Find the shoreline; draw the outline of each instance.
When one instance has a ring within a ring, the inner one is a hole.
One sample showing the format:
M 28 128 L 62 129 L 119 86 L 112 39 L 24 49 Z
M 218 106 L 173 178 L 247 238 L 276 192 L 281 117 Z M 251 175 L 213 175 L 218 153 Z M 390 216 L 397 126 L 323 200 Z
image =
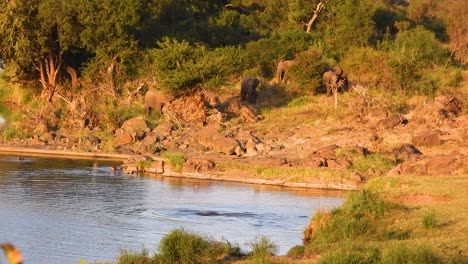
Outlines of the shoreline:
M 211 173 L 207 174 L 202 173 L 184 172 L 181 173 L 172 171 L 165 166 L 163 165 L 167 162 L 161 162 L 161 165 L 167 168 L 160 172 L 157 170 L 143 172 L 148 174 L 159 175 L 166 177 L 181 178 L 201 180 L 208 180 L 243 183 L 250 184 L 296 188 L 330 190 L 349 191 L 354 191 L 362 189 L 356 184 L 342 184 L 330 182 L 326 183 L 289 182 L 280 180 L 274 180 L 260 179 L 248 177 L 235 177 L 224 174 L 215 174 Z M 111 153 L 103 153 L 81 152 L 58 150 L 52 150 L 36 148 L 20 147 L 0 147 L 0 154 L 7 154 L 16 155 L 20 154 L 24 155 L 40 157 L 63 158 L 94 159 L 103 159 L 119 161 L 123 162 L 129 159 L 137 157 L 138 155 Z M 133 174 L 137 171 L 123 172 L 129 174 Z M 157 158 L 157 161 L 162 161 L 162 158 Z

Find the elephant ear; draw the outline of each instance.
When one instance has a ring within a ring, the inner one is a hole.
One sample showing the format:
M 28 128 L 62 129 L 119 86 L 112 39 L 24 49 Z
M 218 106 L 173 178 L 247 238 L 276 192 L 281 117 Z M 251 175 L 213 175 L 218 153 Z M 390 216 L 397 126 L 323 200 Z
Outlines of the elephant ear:
M 343 72 L 342 68 L 338 66 L 334 66 L 333 69 L 334 72 L 338 75 L 342 75 L 343 73 Z

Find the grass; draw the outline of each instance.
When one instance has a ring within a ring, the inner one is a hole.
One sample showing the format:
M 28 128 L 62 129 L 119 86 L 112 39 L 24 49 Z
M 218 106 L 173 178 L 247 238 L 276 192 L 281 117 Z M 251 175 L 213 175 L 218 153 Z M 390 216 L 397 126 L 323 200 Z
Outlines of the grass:
M 159 249 L 161 251 L 157 257 L 160 263 L 187 264 L 194 264 L 213 263 L 217 258 L 222 256 L 225 252 L 225 248 L 219 243 L 207 238 L 194 233 L 189 232 L 183 229 L 176 229 L 164 237 L 161 241 Z
M 437 218 L 436 214 L 434 210 L 431 210 L 431 211 L 425 214 L 422 219 L 422 224 L 424 228 L 429 229 L 435 228 L 437 225 Z
M 182 172 L 184 163 L 185 163 L 185 157 L 183 153 L 179 152 L 165 152 L 160 155 L 164 158 L 168 159 L 170 164 L 174 171 L 178 172 Z
M 255 177 L 264 179 L 275 180 L 282 180 L 290 182 L 314 182 L 321 181 L 340 182 L 347 179 L 351 176 L 351 172 L 342 171 L 338 171 L 326 168 L 317 168 L 283 167 L 276 167 L 256 166 L 253 168 Z
M 271 260 L 271 256 L 273 256 L 277 254 L 278 250 L 278 246 L 270 240 L 271 239 L 265 236 L 263 236 L 255 239 L 251 242 L 249 244 L 251 251 L 249 258 L 250 262 L 254 264 L 263 264 L 272 263 Z
M 372 154 L 364 156 L 359 156 L 353 159 L 351 168 L 349 169 L 353 169 L 358 171 L 363 172 L 371 171 L 384 173 L 387 172 L 395 166 L 397 164 L 392 160 L 391 160 L 384 155 L 382 154 Z

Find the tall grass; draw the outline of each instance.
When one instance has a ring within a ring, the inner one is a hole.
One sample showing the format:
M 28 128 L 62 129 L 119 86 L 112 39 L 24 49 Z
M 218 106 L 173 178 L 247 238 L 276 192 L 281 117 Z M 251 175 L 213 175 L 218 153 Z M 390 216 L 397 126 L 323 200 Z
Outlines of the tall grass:
M 252 241 L 249 245 L 252 251 L 248 259 L 252 262 L 250 263 L 259 264 L 263 264 L 272 263 L 271 260 L 271 256 L 276 255 L 278 251 L 278 246 L 274 243 L 267 237 L 263 236 L 257 238 Z
M 422 224 L 424 228 L 429 229 L 435 228 L 437 225 L 437 218 L 436 214 L 434 210 L 431 210 L 431 211 L 425 214 L 422 219 Z
M 189 232 L 182 229 L 176 229 L 164 237 L 161 241 L 159 249 L 160 253 L 156 257 L 160 263 L 171 264 L 205 264 L 214 263 L 219 258 L 229 252 L 229 250 L 225 243 L 218 242 L 199 235 L 194 233 Z
M 168 159 L 170 164 L 174 171 L 178 172 L 182 172 L 184 163 L 185 163 L 185 157 L 183 153 L 179 152 L 165 152 L 160 155 L 164 158 Z
M 315 223 L 313 233 L 310 239 L 311 243 L 308 246 L 310 251 L 325 246 L 336 243 L 342 243 L 346 241 L 350 242 L 361 239 L 367 240 L 376 239 L 383 236 L 385 232 L 382 230 L 382 219 L 385 213 L 392 205 L 381 199 L 377 193 L 367 190 L 363 190 L 350 195 L 342 206 L 332 211 L 330 215 L 322 213 L 319 215 L 326 215 L 325 220 L 320 222 L 320 224 Z M 314 226 L 314 220 L 310 223 Z

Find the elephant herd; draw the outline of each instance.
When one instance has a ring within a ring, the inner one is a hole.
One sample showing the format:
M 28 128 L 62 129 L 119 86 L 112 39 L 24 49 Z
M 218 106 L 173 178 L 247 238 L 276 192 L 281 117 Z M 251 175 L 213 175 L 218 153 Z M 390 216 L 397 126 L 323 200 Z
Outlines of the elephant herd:
M 347 85 L 347 77 L 345 72 L 339 66 L 335 66 L 324 73 L 322 77 L 323 85 L 326 89 L 327 96 L 329 95 L 336 89 L 341 88 L 345 89 Z M 145 108 L 148 115 L 153 111 L 161 112 L 163 105 L 168 103 L 172 100 L 169 96 L 160 91 L 150 89 L 146 94 L 144 100 Z M 259 79 L 254 77 L 244 77 L 241 82 L 240 97 L 241 101 L 245 101 L 251 104 L 255 104 L 257 99 L 257 93 L 256 89 L 260 83 Z M 296 65 L 296 61 L 292 60 L 281 60 L 278 64 L 275 78 L 277 83 L 283 83 L 287 81 L 287 72 L 292 66 Z

